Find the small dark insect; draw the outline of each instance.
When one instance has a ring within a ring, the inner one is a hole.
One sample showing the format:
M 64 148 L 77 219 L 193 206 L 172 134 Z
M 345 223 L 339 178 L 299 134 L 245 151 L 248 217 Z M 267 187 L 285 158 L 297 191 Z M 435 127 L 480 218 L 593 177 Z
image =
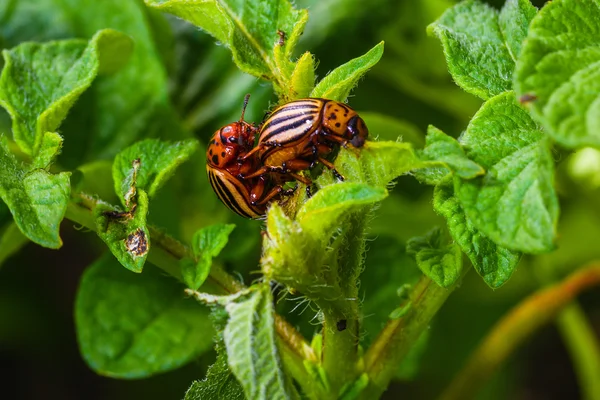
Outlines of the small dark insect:
M 283 46 L 285 44 L 286 36 L 285 32 L 278 30 L 277 33 L 279 37 L 278 44 L 279 46 Z
M 537 96 L 536 96 L 532 94 L 525 94 L 520 97 L 519 98 L 519 102 L 524 105 L 532 102 L 536 100 L 537 100 Z
M 336 323 L 337 329 L 339 332 L 344 331 L 347 327 L 347 320 L 343 319 L 344 320 L 340 320 Z
M 128 235 L 127 239 L 125 241 L 125 245 L 128 252 L 135 256 L 140 257 L 146 254 L 148 249 L 148 244 L 145 233 L 140 227 L 133 233 Z

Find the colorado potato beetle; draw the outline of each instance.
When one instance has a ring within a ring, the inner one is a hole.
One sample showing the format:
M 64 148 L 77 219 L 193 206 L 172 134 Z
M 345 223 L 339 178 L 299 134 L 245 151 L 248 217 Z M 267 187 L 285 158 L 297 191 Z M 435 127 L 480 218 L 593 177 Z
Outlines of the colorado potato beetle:
M 358 148 L 363 146 L 368 135 L 368 129 L 362 118 L 352 109 L 346 105 L 332 100 L 316 98 L 307 98 L 290 102 L 274 110 L 261 126 L 257 146 L 249 152 L 242 158 L 251 158 L 256 152 L 262 166 L 253 173 L 245 176 L 249 178 L 256 177 L 269 172 L 288 174 L 306 184 L 310 184 L 310 180 L 295 173 L 311 168 L 316 162 L 320 162 L 333 171 L 338 178 L 343 180 L 342 176 L 336 171 L 332 163 L 323 157 L 329 154 L 338 144 L 345 146 L 349 143 Z
M 258 156 L 244 157 L 254 146 L 254 140 L 258 130 L 255 126 L 244 121 L 244 115 L 249 96 L 245 96 L 242 116 L 239 121 L 226 125 L 213 134 L 207 150 L 207 172 L 210 184 L 221 201 L 231 210 L 244 217 L 255 219 L 265 215 L 267 202 L 271 200 L 280 194 L 291 194 L 291 190 L 284 190 L 282 184 L 286 181 L 284 177 L 265 174 L 251 178 L 241 178 L 245 175 L 252 175 L 260 166 Z

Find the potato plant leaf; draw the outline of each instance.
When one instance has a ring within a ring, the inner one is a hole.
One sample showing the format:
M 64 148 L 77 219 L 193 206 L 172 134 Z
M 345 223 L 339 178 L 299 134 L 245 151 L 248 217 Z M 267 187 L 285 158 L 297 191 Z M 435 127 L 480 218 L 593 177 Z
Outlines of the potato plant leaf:
M 498 245 L 517 251 L 532 253 L 548 252 L 554 248 L 558 215 L 558 201 L 554 188 L 554 163 L 547 140 L 542 132 L 528 114 L 517 102 L 513 92 L 507 92 L 486 102 L 474 117 L 461 138 L 461 143 L 465 149 L 468 157 L 486 169 L 486 175 L 477 179 L 466 180 L 455 178 L 455 190 L 466 214 L 476 227 Z
M 146 191 L 152 199 L 160 187 L 170 178 L 179 165 L 189 159 L 199 146 L 198 142 L 192 139 L 178 142 L 167 142 L 156 139 L 147 139 L 138 142 L 122 151 L 116 156 L 113 165 L 113 176 L 116 192 L 125 204 L 127 195 L 131 188 L 132 170 L 132 163 L 139 159 L 139 167 L 136 173 L 135 186 Z
M 425 147 L 419 154 L 422 160 L 431 162 L 426 163 L 426 168 L 417 171 L 417 177 L 429 184 L 436 184 L 451 172 L 464 179 L 471 179 L 484 174 L 485 170 L 479 165 L 468 158 L 458 141 L 436 128 L 430 125 L 428 128 Z
M 531 99 L 528 104 L 534 116 L 546 129 L 549 135 L 558 142 L 567 147 L 600 146 L 600 2 L 596 0 L 556 0 L 547 4 L 533 20 L 519 58 L 515 75 L 515 89 L 518 95 L 525 99 Z
M 146 0 L 146 4 L 153 8 L 173 14 L 192 23 L 209 33 L 231 50 L 236 64 L 241 70 L 260 78 L 273 81 L 279 92 L 287 92 L 294 65 L 289 59 L 308 19 L 307 11 L 295 9 L 288 0 L 245 0 Z
M 65 215 L 70 192 L 69 171 L 53 175 L 42 169 L 31 169 L 17 161 L 10 152 L 6 143 L 6 138 L 0 136 L 0 197 L 9 208 L 16 224 L 24 235 L 32 241 L 42 246 L 50 248 L 59 248 L 62 244 L 59 234 L 60 223 Z
M 240 384 L 228 367 L 226 350 L 222 344 L 217 344 L 216 348 L 217 352 L 217 358 L 214 364 L 209 367 L 205 379 L 198 381 L 194 381 L 191 386 L 186 392 L 184 400 L 215 400 L 219 399 L 236 400 L 245 400 L 244 391 Z
M 212 347 L 213 332 L 207 309 L 185 298 L 182 294 L 183 287 L 175 280 L 167 279 L 156 267 L 147 268 L 143 274 L 134 274 L 122 268 L 109 254 L 105 254 L 85 271 L 78 290 L 75 305 L 75 318 L 77 338 L 83 358 L 92 369 L 102 375 L 127 379 L 142 378 L 175 369 L 191 361 Z
M 362 76 L 380 60 L 383 54 L 384 43 L 380 42 L 365 54 L 350 61 L 338 67 L 332 71 L 319 82 L 310 94 L 310 97 L 324 98 L 344 102 L 347 98 Z
M 58 133 L 54 132 L 45 132 L 42 138 L 40 148 L 34 159 L 32 163 L 32 168 L 48 168 L 52 163 L 56 157 L 60 154 L 62 147 L 63 142 L 63 138 Z
M 299 395 L 284 371 L 278 352 L 274 328 L 274 312 L 272 295 L 268 283 L 264 283 L 255 287 L 250 293 L 224 306 L 229 314 L 229 320 L 225 328 L 223 336 L 226 347 L 229 366 L 243 387 L 247 398 L 260 400 L 281 399 L 300 399 Z
M 246 398 L 263 400 L 274 399 L 296 399 L 300 398 L 290 379 L 286 376 L 279 354 L 274 327 L 274 314 L 273 299 L 270 286 L 267 281 L 231 295 L 219 296 L 189 290 L 185 291 L 204 304 L 224 307 L 229 317 L 223 331 L 222 336 L 227 352 L 227 360 L 229 367 L 243 388 Z
M 454 193 L 451 179 L 436 186 L 434 193 L 433 203 L 435 211 L 446 218 L 450 234 L 470 260 L 477 272 L 490 287 L 495 289 L 503 285 L 510 277 L 515 270 L 521 257 L 521 253 L 513 251 L 498 245 L 491 240 L 473 225 Z
M 196 291 L 204 282 L 209 274 L 212 263 L 212 259 L 220 253 L 227 243 L 230 234 L 236 226 L 232 224 L 216 224 L 201 229 L 195 233 L 192 242 L 192 248 L 196 262 L 189 260 L 182 260 L 182 273 L 184 281 L 189 288 Z
M 150 248 L 150 237 L 148 229 L 146 225 L 146 219 L 148 211 L 148 196 L 144 190 L 140 189 L 136 191 L 136 195 L 131 204 L 131 209 L 124 212 L 116 212 L 111 206 L 100 204 L 95 211 L 96 224 L 97 228 L 96 231 L 98 235 L 107 245 L 112 253 L 125 268 L 137 273 L 141 273 Z
M 29 155 L 36 156 L 46 132 L 53 132 L 58 128 L 70 109 L 84 91 L 88 88 L 99 73 L 109 73 L 114 71 L 126 61 L 132 49 L 132 39 L 121 33 L 107 28 L 98 32 L 89 42 L 77 39 L 43 43 L 24 43 L 10 50 L 4 50 L 5 66 L 0 77 L 0 105 L 6 109 L 13 119 L 13 135 L 21 150 Z
M 298 60 L 294 68 L 291 78 L 291 87 L 294 94 L 294 98 L 304 98 L 308 97 L 315 86 L 315 60 L 313 55 L 309 52 L 305 52 Z
M 438 38 L 442 43 L 449 70 L 454 80 L 462 89 L 483 99 L 488 99 L 512 88 L 512 77 L 523 33 L 536 11 L 527 0 L 509 1 L 501 12 L 478 0 L 466 0 L 449 9 L 435 22 L 428 27 L 428 32 Z
M 304 230 L 308 231 L 318 239 L 327 240 L 332 233 L 333 230 L 340 226 L 341 221 L 347 219 L 347 216 L 366 205 L 372 205 L 387 198 L 387 191 L 383 188 L 373 187 L 365 184 L 345 182 L 339 184 L 326 186 L 320 190 L 303 205 L 298 212 L 296 219 Z
M 462 269 L 462 254 L 458 245 L 454 243 L 445 243 L 441 229 L 438 226 L 422 237 L 414 237 L 407 242 L 407 253 L 414 256 L 421 271 L 440 286 L 446 288 L 450 287 L 460 278 Z

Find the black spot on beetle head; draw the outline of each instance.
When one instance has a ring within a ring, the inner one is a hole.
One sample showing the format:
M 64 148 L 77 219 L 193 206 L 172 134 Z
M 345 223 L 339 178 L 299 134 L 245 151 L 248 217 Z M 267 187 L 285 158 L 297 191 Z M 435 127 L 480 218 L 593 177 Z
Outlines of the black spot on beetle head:
M 218 164 L 219 160 L 219 159 L 218 155 L 213 155 L 212 157 L 212 161 L 214 164 Z

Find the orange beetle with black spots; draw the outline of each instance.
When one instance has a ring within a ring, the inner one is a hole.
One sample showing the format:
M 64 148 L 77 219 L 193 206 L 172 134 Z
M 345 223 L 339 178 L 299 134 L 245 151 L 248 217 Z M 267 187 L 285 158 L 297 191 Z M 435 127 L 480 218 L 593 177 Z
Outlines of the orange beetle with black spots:
M 294 178 L 308 185 L 312 184 L 309 179 L 296 173 L 312 168 L 316 162 L 320 162 L 331 170 L 340 180 L 344 179 L 336 170 L 332 163 L 324 158 L 328 154 L 334 150 L 337 145 L 341 145 L 345 147 L 349 144 L 356 148 L 362 147 L 368 136 L 368 129 L 363 119 L 351 107 L 336 101 L 318 98 L 308 98 L 293 101 L 279 107 L 272 112 L 261 126 L 257 146 L 246 154 L 242 159 L 248 159 L 258 153 L 258 158 L 262 166 L 252 173 L 244 176 L 249 179 L 268 173 L 288 174 Z
M 284 190 L 281 184 L 286 181 L 280 176 L 274 176 L 270 174 L 264 174 L 255 177 L 243 178 L 244 175 L 251 175 L 261 166 L 257 156 L 245 157 L 251 150 L 258 130 L 255 126 L 244 121 L 244 114 L 249 96 L 246 96 L 241 117 L 239 121 L 226 125 L 214 133 L 209 143 L 207 151 L 207 171 L 210 184 L 221 201 L 230 209 L 243 217 L 255 219 L 263 217 L 266 212 L 267 203 L 280 194 L 291 194 L 290 190 Z

